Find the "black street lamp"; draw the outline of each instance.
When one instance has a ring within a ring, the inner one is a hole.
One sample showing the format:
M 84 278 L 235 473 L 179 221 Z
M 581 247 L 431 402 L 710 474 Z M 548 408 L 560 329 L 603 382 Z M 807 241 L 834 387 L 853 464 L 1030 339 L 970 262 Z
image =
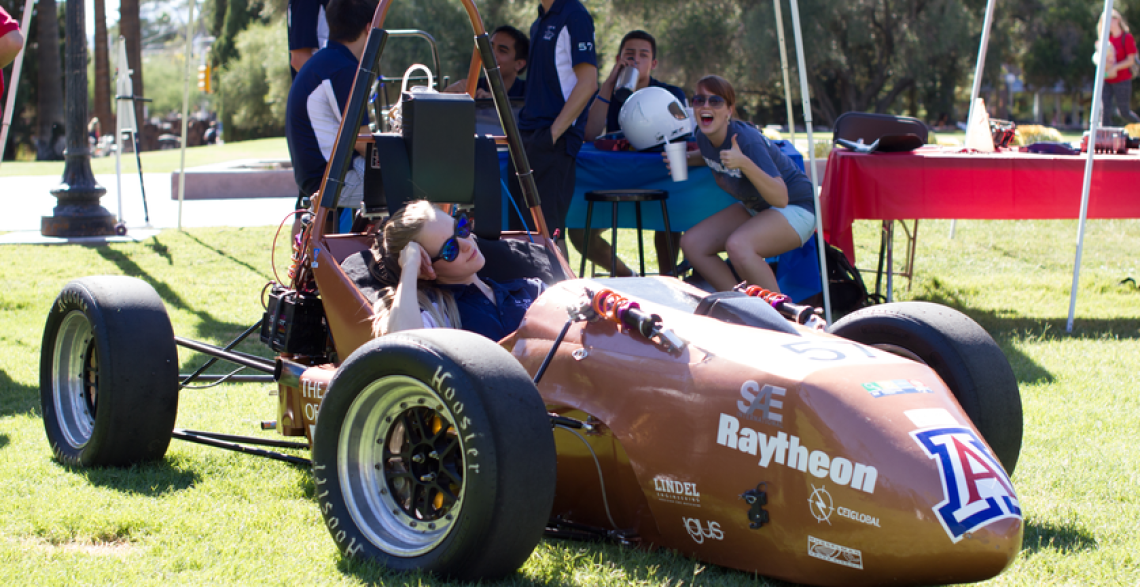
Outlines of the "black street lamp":
M 87 54 L 84 0 L 71 0 L 67 2 L 65 31 L 66 37 L 66 163 L 60 186 L 50 191 L 59 200 L 51 216 L 42 217 L 41 234 L 54 237 L 107 236 L 115 234 L 115 217 L 98 203 L 107 190 L 96 183 L 90 164 L 90 152 L 86 130 L 88 114 L 87 95 Z

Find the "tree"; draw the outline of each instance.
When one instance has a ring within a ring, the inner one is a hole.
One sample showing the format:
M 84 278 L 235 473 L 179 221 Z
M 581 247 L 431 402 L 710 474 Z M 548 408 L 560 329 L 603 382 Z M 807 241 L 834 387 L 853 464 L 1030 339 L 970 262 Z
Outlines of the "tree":
M 55 0 L 39 0 L 36 15 L 38 30 L 37 39 L 38 59 L 36 160 L 58 160 L 63 158 L 63 147 L 64 125 L 62 69 L 60 50 L 60 25 L 57 6 Z
M 145 96 L 144 88 L 143 65 L 141 47 L 141 27 L 139 11 L 139 0 L 120 0 L 120 34 L 124 37 L 128 61 L 132 70 L 132 77 L 134 95 Z M 141 128 L 146 122 L 143 102 L 136 102 L 135 107 L 136 122 Z
M 106 19 L 105 0 L 94 0 L 95 38 L 94 54 L 95 66 L 94 82 L 95 86 L 94 97 L 94 114 L 99 120 L 104 133 L 114 132 L 115 125 L 111 109 L 109 53 Z

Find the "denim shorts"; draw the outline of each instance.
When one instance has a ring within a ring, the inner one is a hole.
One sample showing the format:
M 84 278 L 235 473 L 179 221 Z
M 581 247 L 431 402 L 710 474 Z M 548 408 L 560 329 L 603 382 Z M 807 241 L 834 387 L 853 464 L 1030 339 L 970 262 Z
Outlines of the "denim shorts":
M 811 212 L 801 207 L 789 205 L 782 208 L 772 207 L 772 209 L 780 213 L 787 221 L 792 228 L 796 231 L 800 238 L 802 246 L 811 237 L 815 230 L 815 215 Z M 749 208 L 742 203 L 738 204 L 744 206 L 751 216 L 757 215 L 758 211 Z

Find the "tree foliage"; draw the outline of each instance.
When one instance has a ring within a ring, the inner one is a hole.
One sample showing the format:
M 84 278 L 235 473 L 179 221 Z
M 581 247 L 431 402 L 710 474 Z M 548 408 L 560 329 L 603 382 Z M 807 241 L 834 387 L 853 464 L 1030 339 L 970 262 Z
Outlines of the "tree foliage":
M 281 136 L 284 130 L 285 110 L 291 78 L 289 72 L 286 32 L 282 22 L 254 23 L 235 37 L 235 57 L 230 59 L 219 74 L 218 85 L 222 106 L 223 122 L 227 140 L 239 140 L 269 136 Z M 242 0 L 230 0 L 230 6 Z

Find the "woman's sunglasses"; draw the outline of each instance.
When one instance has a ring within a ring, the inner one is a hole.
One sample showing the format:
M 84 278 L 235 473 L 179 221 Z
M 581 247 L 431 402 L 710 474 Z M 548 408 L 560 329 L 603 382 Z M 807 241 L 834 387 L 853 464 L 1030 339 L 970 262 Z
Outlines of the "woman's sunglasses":
M 454 261 L 458 257 L 460 250 L 459 239 L 468 238 L 471 234 L 473 229 L 474 221 L 464 212 L 455 217 L 455 226 L 453 236 L 446 240 L 437 255 L 429 260 L 433 263 L 440 260 L 448 262 Z
M 717 95 L 710 95 L 698 94 L 693 97 L 691 102 L 694 107 L 701 107 L 707 105 L 711 108 L 718 109 L 726 104 L 726 100 L 722 97 Z

